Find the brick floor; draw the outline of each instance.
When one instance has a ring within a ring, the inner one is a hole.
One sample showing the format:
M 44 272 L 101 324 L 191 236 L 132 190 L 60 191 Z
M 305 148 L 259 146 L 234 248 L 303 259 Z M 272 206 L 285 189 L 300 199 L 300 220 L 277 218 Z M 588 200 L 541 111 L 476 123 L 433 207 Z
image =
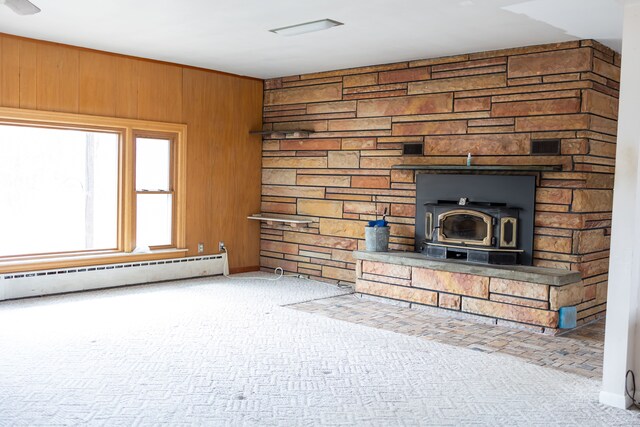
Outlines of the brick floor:
M 352 294 L 300 303 L 289 306 L 295 309 L 336 319 L 386 330 L 483 352 L 508 354 L 534 364 L 580 375 L 589 378 L 600 379 L 602 374 L 603 349 L 604 345 L 604 318 L 561 335 L 553 336 L 473 321 L 396 305 L 364 298 Z

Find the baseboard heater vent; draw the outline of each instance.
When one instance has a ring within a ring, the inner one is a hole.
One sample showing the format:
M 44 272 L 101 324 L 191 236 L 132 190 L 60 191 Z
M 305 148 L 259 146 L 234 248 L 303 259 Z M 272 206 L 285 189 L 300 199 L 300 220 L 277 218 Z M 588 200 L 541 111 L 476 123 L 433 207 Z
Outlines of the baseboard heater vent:
M 0 300 L 4 300 L 61 293 L 80 291 L 162 281 L 223 274 L 226 254 L 172 259 L 165 260 L 114 264 L 21 273 L 13 273 L 0 276 Z

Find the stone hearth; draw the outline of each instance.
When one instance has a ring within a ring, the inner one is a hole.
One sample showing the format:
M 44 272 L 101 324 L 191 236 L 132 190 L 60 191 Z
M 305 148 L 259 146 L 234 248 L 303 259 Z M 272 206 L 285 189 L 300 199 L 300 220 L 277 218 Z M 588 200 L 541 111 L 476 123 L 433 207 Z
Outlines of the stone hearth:
M 389 253 L 356 251 L 354 255 L 357 261 L 355 291 L 360 293 L 404 302 L 411 306 L 432 307 L 508 326 L 516 326 L 547 333 L 556 333 L 558 329 L 558 313 L 560 307 L 574 306 L 582 302 L 584 289 L 579 272 L 527 266 L 509 266 L 481 265 L 449 260 L 435 260 L 418 253 L 387 252 Z

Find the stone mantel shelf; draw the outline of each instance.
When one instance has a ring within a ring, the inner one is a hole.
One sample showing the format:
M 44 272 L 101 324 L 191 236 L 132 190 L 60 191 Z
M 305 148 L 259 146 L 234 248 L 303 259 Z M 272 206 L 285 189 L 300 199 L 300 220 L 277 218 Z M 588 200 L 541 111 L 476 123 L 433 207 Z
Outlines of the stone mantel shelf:
M 409 252 L 378 252 L 354 251 L 354 257 L 359 260 L 387 263 L 406 266 L 419 267 L 435 270 L 476 275 L 556 286 L 562 286 L 581 281 L 580 272 L 529 266 L 511 266 L 476 264 L 453 260 L 436 260 L 419 253 Z
M 475 166 L 457 165 L 417 165 L 404 164 L 392 166 L 392 169 L 425 170 L 442 170 L 465 171 L 473 172 L 476 171 L 514 171 L 537 172 L 541 172 L 562 171 L 562 165 L 532 165 L 528 166 L 512 165 L 479 165 Z

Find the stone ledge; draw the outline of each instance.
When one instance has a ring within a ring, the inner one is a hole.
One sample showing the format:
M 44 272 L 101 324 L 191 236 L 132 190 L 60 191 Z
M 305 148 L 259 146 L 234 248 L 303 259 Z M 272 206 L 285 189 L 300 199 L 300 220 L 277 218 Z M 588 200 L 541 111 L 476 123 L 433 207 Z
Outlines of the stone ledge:
M 476 275 L 541 284 L 558 287 L 573 284 L 581 281 L 580 273 L 572 271 L 529 266 L 507 266 L 474 264 L 461 261 L 449 260 L 436 260 L 419 253 L 409 252 L 378 252 L 354 251 L 355 259 L 393 264 L 405 266 L 425 268 L 435 270 Z

